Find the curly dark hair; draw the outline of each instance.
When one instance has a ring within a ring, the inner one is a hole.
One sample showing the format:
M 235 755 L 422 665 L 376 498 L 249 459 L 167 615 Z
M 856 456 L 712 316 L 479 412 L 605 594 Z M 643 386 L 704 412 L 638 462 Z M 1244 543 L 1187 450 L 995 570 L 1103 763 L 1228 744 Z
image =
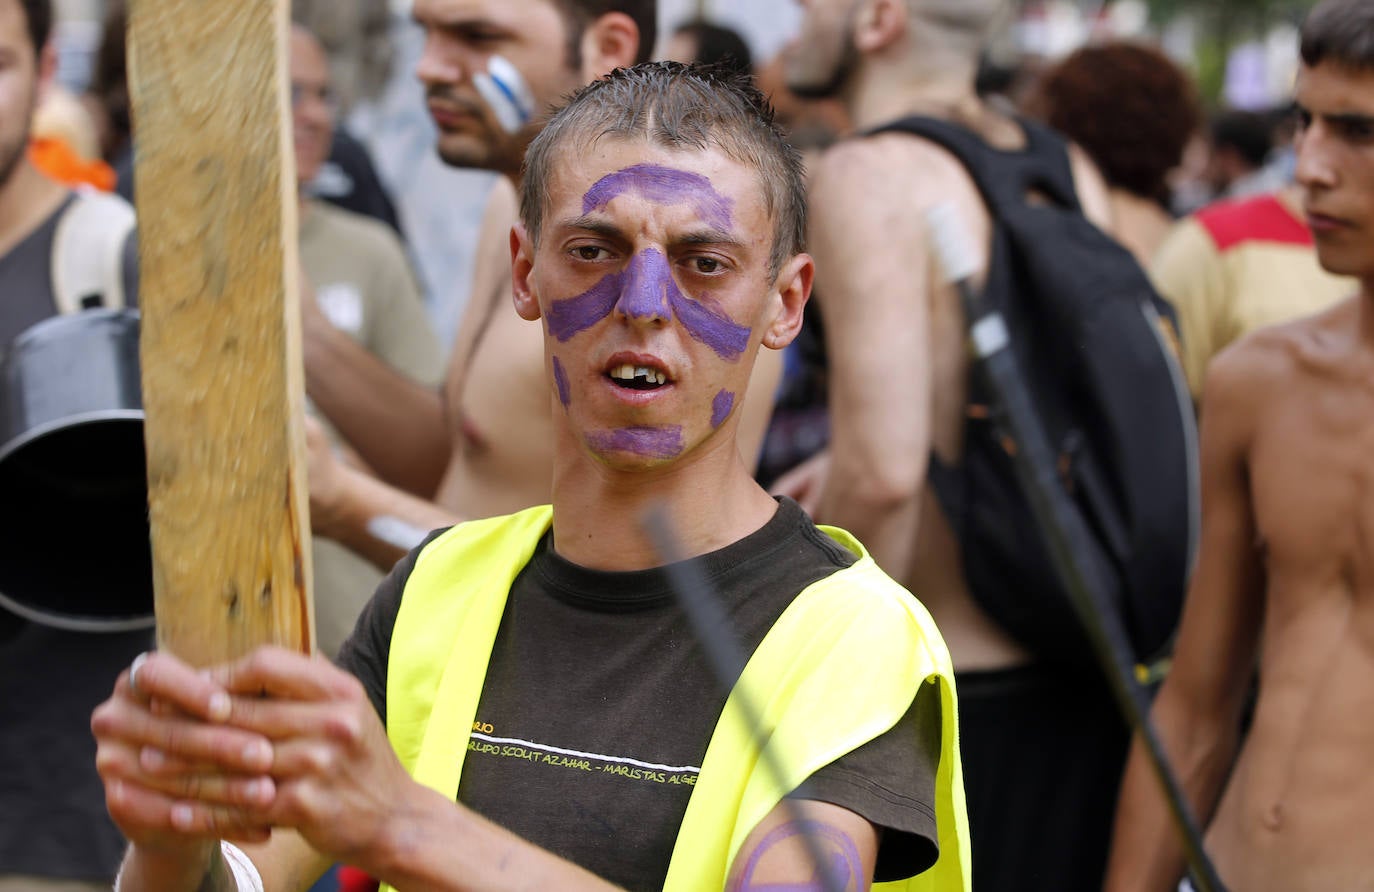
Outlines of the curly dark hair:
M 1165 176 L 1180 163 L 1187 144 L 1201 125 L 1201 111 L 1196 86 L 1187 74 L 1158 49 L 1138 43 L 1117 42 L 1079 49 L 1044 73 L 1026 109 L 1082 147 L 1095 162 L 1109 184 L 1143 198 L 1165 203 L 1169 195 Z

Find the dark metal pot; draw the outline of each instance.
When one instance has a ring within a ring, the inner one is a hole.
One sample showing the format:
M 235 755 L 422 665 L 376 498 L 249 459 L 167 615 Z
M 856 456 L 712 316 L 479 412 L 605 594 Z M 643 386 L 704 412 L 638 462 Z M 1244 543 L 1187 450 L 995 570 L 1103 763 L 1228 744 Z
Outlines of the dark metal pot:
M 29 620 L 71 630 L 111 632 L 153 627 L 153 588 L 138 348 L 139 316 L 135 310 L 91 310 L 44 320 L 18 335 L 0 362 L 0 605 Z

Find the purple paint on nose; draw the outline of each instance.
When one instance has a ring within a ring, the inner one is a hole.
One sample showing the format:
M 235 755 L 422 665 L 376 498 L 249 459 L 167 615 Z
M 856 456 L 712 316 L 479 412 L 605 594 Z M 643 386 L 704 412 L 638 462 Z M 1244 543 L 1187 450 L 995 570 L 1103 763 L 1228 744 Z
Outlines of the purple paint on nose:
M 658 319 L 667 320 L 671 315 L 668 294 L 677 289 L 667 262 L 659 250 L 649 248 L 633 257 L 625 273 L 622 291 L 616 307 L 628 317 L 640 319 Z
M 719 428 L 729 416 L 734 406 L 735 394 L 721 389 L 713 400 L 712 424 L 713 428 Z
M 547 330 L 560 342 L 564 342 L 610 315 L 616 306 L 622 292 L 623 273 L 610 273 L 581 295 L 552 302 L 546 317 Z
M 586 434 L 586 441 L 593 450 L 599 452 L 627 452 L 645 457 L 666 459 L 678 456 L 682 450 L 682 426 L 665 426 L 659 427 L 639 426 L 603 431 L 594 431 Z
M 570 392 L 569 385 L 565 371 L 561 363 L 556 356 L 552 360 L 553 373 L 558 395 L 561 403 L 566 410 L 570 403 Z
M 732 224 L 733 200 L 716 192 L 708 178 L 700 174 L 652 164 L 639 164 L 611 173 L 600 179 L 583 196 L 583 214 L 604 208 L 619 195 L 630 192 L 662 205 L 693 204 L 698 215 L 709 224 L 724 229 L 729 229 Z
M 751 331 L 748 327 L 737 324 L 726 315 L 686 296 L 675 288 L 669 290 L 670 303 L 676 316 L 691 336 L 717 353 L 720 357 L 729 361 L 737 361 L 748 345 Z

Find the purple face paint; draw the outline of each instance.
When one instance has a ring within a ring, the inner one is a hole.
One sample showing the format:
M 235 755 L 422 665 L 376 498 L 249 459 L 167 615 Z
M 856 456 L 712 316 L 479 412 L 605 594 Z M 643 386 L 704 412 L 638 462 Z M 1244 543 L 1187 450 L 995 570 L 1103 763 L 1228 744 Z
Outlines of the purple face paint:
M 586 434 L 586 441 L 593 450 L 599 452 L 627 452 L 649 458 L 669 459 L 677 456 L 683 451 L 681 426 L 646 427 L 642 426 L 603 431 L 594 431 Z
M 561 342 L 565 342 L 575 335 L 593 326 L 611 313 L 620 299 L 624 273 L 610 273 L 585 292 L 575 297 L 553 301 L 546 316 L 546 322 L 549 333 Z
M 708 178 L 699 174 L 651 164 L 639 164 L 611 173 L 600 179 L 583 196 L 583 213 L 587 214 L 605 207 L 616 197 L 627 192 L 635 194 L 662 205 L 693 204 L 697 215 L 711 225 L 728 230 L 732 224 L 733 200 L 716 192 Z
M 560 401 L 565 409 L 569 406 L 570 400 L 570 392 L 569 385 L 565 371 L 561 363 L 556 356 L 552 360 L 553 373 L 557 391 Z
M 615 307 L 628 317 L 639 319 L 670 319 L 669 294 L 677 289 L 666 260 L 659 250 L 649 248 L 633 257 L 626 271 L 621 296 Z
M 748 345 L 751 333 L 750 328 L 737 324 L 726 315 L 684 295 L 674 287 L 669 290 L 669 299 L 674 313 L 691 337 L 709 347 L 723 359 L 734 362 L 738 360 Z
M 714 399 L 711 423 L 713 428 L 719 428 L 729 416 L 734 406 L 735 394 L 729 391 L 721 390 Z

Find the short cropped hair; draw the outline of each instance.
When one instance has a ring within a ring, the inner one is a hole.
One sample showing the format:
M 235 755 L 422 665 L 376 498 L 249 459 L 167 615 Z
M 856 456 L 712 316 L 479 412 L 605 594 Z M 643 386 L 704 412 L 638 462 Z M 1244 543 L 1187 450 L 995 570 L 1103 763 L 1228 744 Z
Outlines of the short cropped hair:
M 581 37 L 586 28 L 602 16 L 615 12 L 623 13 L 632 19 L 638 28 L 639 40 L 636 62 L 641 63 L 650 60 L 657 32 L 657 0 L 551 0 L 564 19 L 568 37 L 568 59 L 570 67 L 576 68 L 581 66 Z
M 1374 5 L 1366 0 L 1325 0 L 1310 13 L 1302 27 L 1300 50 L 1302 60 L 1307 67 L 1315 67 L 1326 60 L 1346 68 L 1361 70 L 1374 69 Z
M 1270 115 L 1242 110 L 1228 110 L 1217 113 L 1212 119 L 1210 127 L 1213 150 L 1229 148 L 1234 151 L 1249 165 L 1256 168 L 1263 166 L 1268 158 L 1273 146 L 1274 136 L 1274 126 Z
M 1156 48 L 1136 43 L 1118 42 L 1079 49 L 1044 74 L 1029 103 L 1032 111 L 1087 152 L 1110 185 L 1151 201 L 1167 202 L 1167 174 L 1181 163 L 1184 150 L 1200 126 L 1201 116 L 1195 85 L 1184 71 Z
M 757 169 L 767 212 L 775 223 L 769 273 L 775 276 L 784 261 L 805 249 L 806 203 L 801 156 L 786 140 L 764 95 L 754 86 L 753 79 L 728 69 L 663 61 L 618 69 L 579 90 L 549 121 L 530 146 L 525 156 L 521 193 L 521 218 L 531 238 L 537 241 L 544 214 L 548 182 L 559 157 L 573 157 L 603 137 L 623 139 L 643 138 L 659 146 L 687 150 L 717 148 L 733 159 Z
M 20 5 L 25 15 L 29 37 L 34 50 L 35 58 L 39 56 L 46 45 L 51 33 L 53 18 L 51 0 L 20 0 Z

